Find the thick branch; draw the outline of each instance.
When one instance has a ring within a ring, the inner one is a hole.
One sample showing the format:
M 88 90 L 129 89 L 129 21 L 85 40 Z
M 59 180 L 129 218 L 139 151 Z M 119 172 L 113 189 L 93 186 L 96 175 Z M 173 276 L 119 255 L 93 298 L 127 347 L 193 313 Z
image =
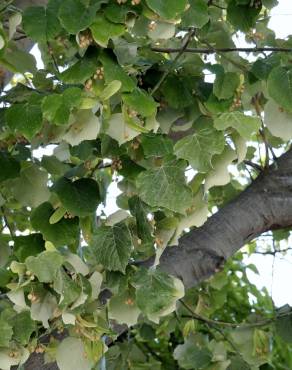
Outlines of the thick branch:
M 256 180 L 234 200 L 215 214 L 201 227 L 193 230 L 181 238 L 178 246 L 166 249 L 160 260 L 160 269 L 182 279 L 186 287 L 191 287 L 213 275 L 227 259 L 252 239 L 269 230 L 292 226 L 292 149 L 279 158 L 274 164 L 260 174 Z

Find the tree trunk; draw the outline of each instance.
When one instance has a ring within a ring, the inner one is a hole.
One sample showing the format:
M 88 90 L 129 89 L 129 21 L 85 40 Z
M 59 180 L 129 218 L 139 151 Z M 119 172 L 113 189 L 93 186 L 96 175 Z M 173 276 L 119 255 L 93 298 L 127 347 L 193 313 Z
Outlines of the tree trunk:
M 262 172 L 254 182 L 234 200 L 211 217 L 207 221 L 202 227 L 193 230 L 181 238 L 178 246 L 166 249 L 160 260 L 160 269 L 182 279 L 186 287 L 192 287 L 214 274 L 226 260 L 248 242 L 266 231 L 292 226 L 292 149 L 284 154 L 268 169 Z

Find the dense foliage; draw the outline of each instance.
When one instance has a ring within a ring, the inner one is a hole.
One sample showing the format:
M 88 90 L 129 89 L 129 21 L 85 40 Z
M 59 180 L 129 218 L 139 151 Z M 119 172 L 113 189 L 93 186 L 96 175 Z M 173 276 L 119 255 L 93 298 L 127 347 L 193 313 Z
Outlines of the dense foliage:
M 171 248 L 186 229 L 201 226 L 211 214 L 241 192 L 261 168 L 267 167 L 276 150 L 284 151 L 292 136 L 292 82 L 291 55 L 284 50 L 292 47 L 292 39 L 281 40 L 268 28 L 269 12 L 277 0 L 49 0 L 46 8 L 39 6 L 27 7 L 23 13 L 7 0 L 0 3 L 0 65 L 14 74 L 11 88 L 2 92 L 0 109 L 0 200 L 2 223 L 0 242 L 0 368 L 5 370 L 16 364 L 20 370 L 32 352 L 44 353 L 45 362 L 56 361 L 60 370 L 121 369 L 143 370 L 204 369 L 208 370 L 271 369 L 292 369 L 292 320 L 289 306 L 276 310 L 266 290 L 259 291 L 247 278 L 247 268 L 256 271 L 255 265 L 244 266 L 242 252 L 227 263 L 223 270 L 202 285 L 185 291 L 181 281 L 159 270 L 159 258 L 165 248 Z M 45 68 L 37 68 L 35 58 L 18 43 L 28 37 L 38 44 Z M 120 191 L 117 200 L 118 211 L 110 215 L 104 212 L 109 187 L 116 182 Z M 240 31 L 255 53 L 241 54 L 233 50 Z M 280 249 L 280 240 L 287 238 L 290 232 L 276 232 L 273 246 Z M 157 267 L 141 268 L 141 262 L 154 256 Z M 258 247 L 251 243 L 245 251 L 250 254 Z M 43 155 L 36 154 L 39 147 L 47 148 Z M 215 76 L 214 82 L 205 79 L 210 74 Z M 59 340 L 60 332 L 65 339 Z

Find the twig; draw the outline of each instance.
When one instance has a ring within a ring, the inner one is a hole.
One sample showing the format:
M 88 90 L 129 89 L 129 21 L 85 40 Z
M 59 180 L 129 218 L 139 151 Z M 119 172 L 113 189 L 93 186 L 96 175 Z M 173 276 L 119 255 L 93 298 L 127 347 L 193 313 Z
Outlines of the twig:
M 244 160 L 243 163 L 255 169 L 260 172 L 262 172 L 262 170 L 263 170 L 261 166 L 249 160 Z
M 266 52 L 285 52 L 292 53 L 292 48 L 278 47 L 262 47 L 240 48 L 212 48 L 214 47 L 208 48 L 187 48 L 187 47 L 182 51 L 185 52 L 191 53 L 208 54 L 225 53 L 236 52 L 257 53 Z M 169 48 L 151 47 L 151 50 L 156 52 L 169 53 L 176 53 L 181 51 L 181 49 L 179 48 Z
M 5 210 L 3 206 L 2 205 L 1 210 L 3 215 L 4 223 L 5 221 L 5 226 L 8 228 L 11 238 L 14 238 L 14 233 L 13 229 L 9 223 L 7 217 L 5 213 Z
M 209 328 L 210 330 L 213 329 L 219 333 L 230 345 L 237 354 L 241 357 L 242 357 L 242 355 L 233 342 L 233 341 L 228 338 L 228 337 L 221 328 L 217 326 L 219 322 L 220 321 L 213 322 L 215 321 L 207 319 L 206 318 L 205 323 Z M 180 300 L 180 301 L 184 306 L 192 315 L 192 317 L 198 320 L 200 316 L 195 313 L 184 301 Z M 223 323 L 226 324 L 228 323 Z
M 280 250 L 274 249 L 274 251 L 267 251 L 263 252 L 257 251 L 253 252 L 254 254 L 267 255 L 276 256 L 278 254 L 282 254 L 287 252 L 291 250 L 292 250 L 292 248 L 285 248 L 287 249 Z
M 206 318 L 194 312 L 184 301 L 180 299 L 180 303 L 191 313 L 191 317 L 199 321 L 212 326 L 219 326 L 231 328 L 247 328 L 260 327 L 268 325 L 272 323 L 276 318 L 267 319 L 265 320 L 253 323 L 235 323 L 225 322 L 217 320 L 213 320 L 208 318 Z M 291 316 L 292 312 L 288 314 Z M 182 316 L 186 318 L 186 315 Z
M 169 74 L 171 70 L 171 67 L 175 65 L 175 64 L 185 51 L 192 38 L 195 34 L 196 31 L 197 30 L 192 28 L 189 33 L 187 37 L 185 42 L 181 48 L 177 49 L 178 54 L 176 56 L 173 60 L 170 67 L 164 72 L 162 76 L 158 82 L 154 87 L 151 93 L 151 95 L 155 95 L 153 94 L 158 90 Z
M 259 101 L 260 95 L 257 93 L 252 99 L 252 103 L 255 108 L 256 113 L 259 118 L 261 122 L 261 128 L 259 131 L 260 134 L 262 139 L 265 146 L 265 161 L 264 168 L 268 168 L 269 166 L 269 145 L 264 130 L 265 128 L 261 113 L 261 107 Z
M 225 10 L 227 9 L 217 4 L 213 3 L 213 0 L 209 0 L 207 4 L 209 6 L 213 6 L 223 10 Z
M 51 46 L 49 42 L 47 42 L 48 51 L 52 59 L 53 65 L 58 75 L 59 75 L 60 72 L 59 69 L 57 62 L 53 53 L 52 50 Z

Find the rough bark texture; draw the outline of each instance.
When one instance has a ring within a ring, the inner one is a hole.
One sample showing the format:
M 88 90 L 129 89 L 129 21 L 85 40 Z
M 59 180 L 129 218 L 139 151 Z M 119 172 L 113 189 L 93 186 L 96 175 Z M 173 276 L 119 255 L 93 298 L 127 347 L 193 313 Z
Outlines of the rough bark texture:
M 261 234 L 269 230 L 288 227 L 292 225 L 292 149 L 283 155 L 268 169 L 264 172 L 244 191 L 234 200 L 215 214 L 201 227 L 192 231 L 181 238 L 177 247 L 167 249 L 160 259 L 160 268 L 165 271 L 182 279 L 186 287 L 194 286 L 214 274 L 222 264 L 228 258 L 248 242 Z

